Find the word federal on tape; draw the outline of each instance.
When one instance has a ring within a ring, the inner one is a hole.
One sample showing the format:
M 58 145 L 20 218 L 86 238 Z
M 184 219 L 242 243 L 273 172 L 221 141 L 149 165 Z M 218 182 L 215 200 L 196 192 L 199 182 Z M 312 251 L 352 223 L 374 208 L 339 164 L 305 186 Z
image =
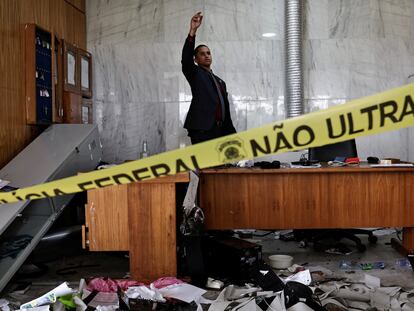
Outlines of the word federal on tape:
M 147 158 L 126 163 L 102 170 L 95 171 L 83 174 L 0 194 L 0 204 L 58 196 L 118 184 L 126 184 L 197 169 L 201 169 L 246 159 L 292 151 L 338 142 L 361 136 L 376 134 L 387 131 L 394 130 L 414 125 L 414 83 L 401 87 L 352 101 L 344 104 L 264 126 L 191 146 L 163 153 Z

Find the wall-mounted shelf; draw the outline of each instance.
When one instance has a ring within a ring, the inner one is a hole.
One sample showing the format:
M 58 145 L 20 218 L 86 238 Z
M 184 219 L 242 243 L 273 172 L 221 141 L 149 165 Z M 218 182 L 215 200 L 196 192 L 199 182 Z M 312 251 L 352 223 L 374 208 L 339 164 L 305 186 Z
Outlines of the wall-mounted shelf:
M 49 124 L 53 122 L 54 90 L 52 75 L 52 66 L 54 55 L 53 51 L 54 47 L 52 43 L 52 34 L 34 24 L 25 24 L 25 83 L 26 119 L 28 124 Z

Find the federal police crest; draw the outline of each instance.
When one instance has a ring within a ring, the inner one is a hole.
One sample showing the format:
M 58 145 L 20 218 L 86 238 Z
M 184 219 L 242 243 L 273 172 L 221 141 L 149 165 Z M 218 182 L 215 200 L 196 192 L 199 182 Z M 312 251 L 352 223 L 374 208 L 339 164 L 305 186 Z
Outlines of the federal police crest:
M 235 137 L 237 138 L 230 138 L 227 140 L 219 143 L 217 147 L 220 162 L 225 163 L 229 163 L 238 161 L 244 158 L 246 154 L 246 152 L 243 145 L 243 141 L 239 138 Z

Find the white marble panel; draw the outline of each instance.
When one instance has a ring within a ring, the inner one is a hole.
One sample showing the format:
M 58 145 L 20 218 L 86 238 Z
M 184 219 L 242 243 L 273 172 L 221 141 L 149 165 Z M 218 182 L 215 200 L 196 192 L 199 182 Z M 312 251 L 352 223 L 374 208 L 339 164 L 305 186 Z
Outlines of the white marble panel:
M 189 29 L 190 18 L 196 11 L 203 11 L 205 19 L 198 33 L 196 44 L 205 43 L 211 48 L 213 56 L 213 71 L 227 82 L 233 121 L 238 131 L 285 119 L 283 47 L 284 0 L 211 0 L 207 1 L 191 0 L 95 0 L 86 2 L 88 48 L 94 56 L 94 82 L 95 120 L 99 125 L 104 144 L 104 158 L 109 161 L 121 161 L 136 157 L 144 137 L 149 141 L 150 152 L 157 153 L 167 149 L 173 149 L 189 143 L 186 131 L 182 128 L 191 98 L 191 92 L 187 82 L 181 72 L 181 50 Z M 414 16 L 414 0 L 312 0 L 305 3 L 304 82 L 306 111 L 310 112 L 346 102 L 351 99 L 364 96 L 407 83 L 409 75 L 414 73 L 414 28 L 411 24 Z M 386 153 L 390 144 L 397 157 L 414 157 L 412 128 L 389 135 L 380 135 L 373 140 L 362 141 L 361 152 L 372 155 Z M 274 32 L 275 36 L 267 39 L 262 37 L 263 32 Z
M 238 100 L 234 100 L 230 97 L 230 104 L 232 108 L 231 113 L 233 124 L 237 132 L 239 132 L 247 130 L 247 112 L 248 102 L 246 101 Z
M 400 39 L 388 39 L 366 40 L 357 39 L 353 40 L 348 40 L 349 48 L 351 52 L 351 60 L 352 66 L 351 68 L 349 96 L 355 98 L 369 95 L 389 89 L 404 85 L 408 75 L 404 71 L 404 67 L 403 63 L 407 56 L 407 45 Z
M 403 63 L 412 64 L 407 44 L 400 39 L 386 39 L 374 40 L 366 39 L 320 40 L 312 40 L 306 44 L 309 52 L 305 58 L 305 78 L 308 83 L 306 97 L 314 99 L 321 97 L 344 98 L 342 97 L 357 98 L 402 85 L 407 76 L 407 70 L 410 66 Z
M 414 27 L 412 26 L 414 7 L 414 1 L 410 0 L 383 0 L 379 2 L 379 6 L 384 25 L 384 32 L 386 38 L 403 38 L 407 40 L 414 40 Z
M 407 160 L 411 162 L 414 162 L 414 126 L 413 126 L 407 129 L 408 134 L 407 137 L 408 155 Z
M 402 130 L 392 131 L 375 135 L 360 137 L 356 139 L 358 155 L 361 159 L 365 159 L 369 156 L 374 156 L 380 158 L 397 158 L 403 160 L 407 160 L 409 156 L 408 147 L 408 129 L 400 129 Z
M 309 40 L 305 42 L 304 59 L 304 92 L 305 98 L 314 99 L 344 98 L 348 96 L 350 80 L 350 73 L 351 63 L 349 47 L 344 40 L 335 40 Z
M 183 41 L 186 37 L 189 31 L 190 25 L 190 20 L 192 16 L 196 13 L 200 11 L 205 15 L 205 2 L 197 0 L 189 0 L 185 1 L 181 0 L 165 0 L 164 3 L 164 13 L 165 11 L 164 20 L 165 29 L 164 36 L 164 42 L 179 42 Z M 204 30 L 205 23 L 207 23 L 209 18 L 207 13 L 206 19 L 203 22 L 203 26 L 199 29 L 197 35 L 197 39 L 203 34 Z
M 281 76 L 283 75 L 284 67 L 283 42 L 279 40 L 266 40 L 251 41 L 232 41 L 224 43 L 224 52 L 221 56 L 224 58 L 226 69 L 227 71 L 248 72 L 256 71 L 273 72 Z
M 412 126 L 407 129 L 408 135 L 407 139 L 408 153 L 408 161 L 414 162 L 414 126 Z M 414 72 L 413 70 L 413 74 L 408 77 L 407 79 L 407 83 L 413 83 L 414 85 Z
M 179 101 L 179 96 L 181 89 L 180 85 L 182 82 L 183 77 L 181 72 L 164 72 L 162 77 L 159 81 L 159 93 L 158 97 L 160 101 L 166 103 Z
M 111 115 L 107 109 L 115 103 L 95 101 L 95 111 L 97 111 L 97 115 L 101 114 L 105 115 L 98 124 L 100 130 L 104 156 L 103 161 L 118 163 L 138 158 L 141 147 L 144 140 L 148 142 L 149 153 L 157 152 L 165 144 L 163 134 L 164 120 L 161 118 L 164 114 L 159 105 L 148 104 L 144 105 L 137 103 L 127 103 L 122 111 L 117 115 Z M 150 115 L 155 115 L 157 119 L 151 119 Z
M 403 37 L 407 39 L 412 39 L 413 34 L 412 21 L 412 13 L 414 10 L 414 2 L 411 0 L 349 0 L 345 1 L 339 0 L 330 0 L 328 4 L 329 24 L 330 38 L 367 38 L 371 39 L 388 37 L 387 38 Z
M 305 100 L 306 106 L 305 104 L 306 111 L 304 112 L 309 113 L 314 112 L 320 110 L 326 109 L 337 105 L 346 103 L 349 100 L 345 98 L 321 98 L 319 99 L 307 99 Z
M 339 0 L 330 0 L 328 3 L 329 28 L 330 38 L 340 39 L 343 38 L 384 38 L 385 36 L 384 24 L 380 9 L 379 0 L 349 0 L 345 1 Z
M 313 39 L 329 39 L 328 9 L 328 4 L 329 0 L 313 0 L 309 1 L 305 1 L 304 4 L 304 33 L 304 38 L 312 40 Z
M 139 1 L 133 0 L 112 0 L 110 1 L 86 1 L 87 25 L 88 37 L 87 35 L 88 44 L 92 44 L 111 43 L 149 41 L 159 41 L 163 38 L 164 24 L 164 9 L 163 0 L 143 0 Z
M 208 41 L 246 41 L 257 40 L 261 38 L 263 33 L 275 33 L 274 39 L 281 39 L 283 34 L 283 0 L 263 0 L 261 1 L 249 0 L 227 1 L 215 0 L 205 2 L 204 17 L 205 26 L 199 30 L 204 39 Z
M 226 74 L 225 79 L 227 85 L 229 96 L 234 100 L 273 100 L 283 93 L 283 80 L 278 76 L 271 72 L 230 72 Z
M 258 100 L 254 101 L 247 101 L 247 129 L 250 129 L 264 126 L 275 121 L 275 113 L 274 104 L 272 100 Z
M 407 47 L 407 53 L 404 57 L 403 69 L 404 75 L 405 75 L 407 80 L 406 83 L 414 83 L 414 56 L 413 58 L 414 52 L 414 39 L 410 41 L 405 43 Z
M 94 45 L 88 45 L 88 51 L 90 51 L 93 56 L 93 95 L 95 100 L 103 101 L 104 99 L 108 99 L 114 96 L 115 92 L 115 76 L 114 76 L 116 65 L 116 61 L 114 53 L 114 49 L 110 46 L 103 47 Z
M 100 100 L 107 99 L 113 99 L 120 102 L 131 101 L 158 101 L 159 76 L 162 72 L 157 68 L 162 66 L 158 61 L 161 58 L 156 55 L 160 51 L 152 46 L 144 45 L 126 45 L 122 44 L 114 45 L 111 44 L 94 46 L 90 49 L 95 57 L 94 67 L 95 87 L 95 98 Z
M 327 100 L 337 98 L 342 98 L 348 96 L 348 92 L 350 87 L 350 73 L 348 68 L 344 66 L 345 67 L 338 70 L 334 69 L 318 70 L 307 70 L 305 73 L 305 81 L 308 81 L 307 85 L 304 89 L 305 93 L 305 98 L 316 100 Z
M 180 146 L 180 142 L 179 137 L 183 135 L 182 130 L 183 132 L 183 125 L 180 121 L 180 104 L 177 100 L 177 102 L 171 102 L 165 103 L 165 114 L 166 118 L 164 135 L 165 133 L 166 150 L 172 150 L 177 148 Z

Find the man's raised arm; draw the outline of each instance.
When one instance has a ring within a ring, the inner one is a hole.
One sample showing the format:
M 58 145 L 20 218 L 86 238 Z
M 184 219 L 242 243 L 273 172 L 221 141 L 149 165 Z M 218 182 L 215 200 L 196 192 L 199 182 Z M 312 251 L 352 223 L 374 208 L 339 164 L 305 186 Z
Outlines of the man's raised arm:
M 197 30 L 200 26 L 202 22 L 203 17 L 200 11 L 192 17 L 190 24 L 190 30 L 185 42 L 182 53 L 182 58 L 181 62 L 182 64 L 182 70 L 187 79 L 191 76 L 197 66 L 194 63 L 193 55 L 195 46 L 195 37 Z

